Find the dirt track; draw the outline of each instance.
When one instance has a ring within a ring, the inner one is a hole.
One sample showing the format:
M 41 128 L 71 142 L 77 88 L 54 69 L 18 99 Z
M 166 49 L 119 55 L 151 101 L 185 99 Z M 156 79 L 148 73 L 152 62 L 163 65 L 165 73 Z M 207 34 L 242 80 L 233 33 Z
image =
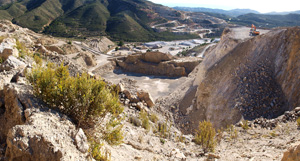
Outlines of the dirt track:
M 240 27 L 236 28 L 231 28 L 232 35 L 231 33 L 230 36 L 230 37 L 236 39 L 240 39 L 244 40 L 249 38 L 253 38 L 253 36 L 250 36 L 250 29 L 252 28 L 246 27 Z M 259 30 L 260 34 L 264 34 L 270 31 L 270 30 L 257 29 L 258 32 Z

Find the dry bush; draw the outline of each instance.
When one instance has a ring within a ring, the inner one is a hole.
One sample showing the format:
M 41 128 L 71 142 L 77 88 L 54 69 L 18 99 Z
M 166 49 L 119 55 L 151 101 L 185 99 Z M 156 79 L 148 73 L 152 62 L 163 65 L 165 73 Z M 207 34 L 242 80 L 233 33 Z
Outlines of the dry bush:
M 300 127 L 300 117 L 295 121 L 297 122 L 297 126 Z
M 49 63 L 45 69 L 39 66 L 33 69 L 31 73 L 27 74 L 28 80 L 32 83 L 35 95 L 40 98 L 49 105 L 50 108 L 58 109 L 58 110 L 67 115 L 79 126 L 77 127 L 87 128 L 94 125 L 95 118 L 104 117 L 107 113 L 111 113 L 115 117 L 119 116 L 119 114 L 123 112 L 123 107 L 119 104 L 118 96 L 114 95 L 109 89 L 107 85 L 104 81 L 101 81 L 90 78 L 88 74 L 84 73 L 75 77 L 71 77 L 67 67 L 62 65 L 58 67 L 50 63 Z
M 194 137 L 194 142 L 199 145 L 201 145 L 204 151 L 205 152 L 212 151 L 213 153 L 216 143 L 216 142 L 215 138 L 214 138 L 216 134 L 215 130 L 212 125 L 211 122 L 207 121 L 203 120 L 205 121 L 199 122 L 198 130 L 196 130 L 195 139 Z
M 142 127 L 147 130 L 151 129 L 150 128 L 150 125 L 148 115 L 149 114 L 145 111 L 141 111 L 140 114 L 140 118 L 142 122 Z

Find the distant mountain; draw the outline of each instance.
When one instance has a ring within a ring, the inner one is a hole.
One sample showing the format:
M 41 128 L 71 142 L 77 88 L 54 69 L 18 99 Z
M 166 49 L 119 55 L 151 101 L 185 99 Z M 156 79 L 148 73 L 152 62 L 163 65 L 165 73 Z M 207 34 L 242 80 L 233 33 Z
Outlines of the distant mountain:
M 264 13 L 267 15 L 281 15 L 294 14 L 300 14 L 300 10 L 296 11 L 284 12 L 274 12 Z
M 300 14 L 296 14 L 278 15 L 274 15 L 256 14 L 245 14 L 232 19 L 231 18 L 231 23 L 233 23 L 243 25 L 249 25 L 254 24 L 258 27 L 265 27 L 269 28 L 278 27 L 285 27 L 296 26 L 300 26 Z
M 259 12 L 254 10 L 248 9 L 237 9 L 229 10 L 215 9 L 199 7 L 174 7 L 174 9 L 178 10 L 194 12 L 206 12 L 222 14 L 234 17 L 236 17 L 244 14 L 253 13 L 259 14 Z
M 0 6 L 3 5 L 9 4 L 17 1 L 18 0 L 0 0 Z
M 145 41 L 161 39 L 161 40 L 170 39 L 195 38 L 195 35 L 176 35 L 168 32 L 160 33 L 156 33 L 150 26 L 154 24 L 167 22 L 168 20 L 179 19 L 183 16 L 181 12 L 164 6 L 155 4 L 149 1 L 143 0 L 18 0 L 13 3 L 9 3 L 9 0 L 0 0 L 2 2 L 7 4 L 0 6 L 0 19 L 8 19 L 17 24 L 23 27 L 26 27 L 37 32 L 44 32 L 55 36 L 72 37 L 83 37 L 106 35 L 118 40 L 122 39 L 126 41 Z

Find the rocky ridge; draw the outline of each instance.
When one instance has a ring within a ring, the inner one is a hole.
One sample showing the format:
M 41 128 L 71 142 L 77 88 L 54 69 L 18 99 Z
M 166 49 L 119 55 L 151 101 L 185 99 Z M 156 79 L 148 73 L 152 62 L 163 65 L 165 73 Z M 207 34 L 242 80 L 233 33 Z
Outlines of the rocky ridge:
M 148 53 L 137 54 L 133 54 L 126 57 L 118 58 L 115 60 L 118 67 L 125 71 L 150 75 L 160 76 L 175 77 L 187 76 L 202 60 L 201 58 L 195 58 L 191 59 L 187 58 L 176 58 L 168 54 L 166 54 L 158 52 L 146 52 Z

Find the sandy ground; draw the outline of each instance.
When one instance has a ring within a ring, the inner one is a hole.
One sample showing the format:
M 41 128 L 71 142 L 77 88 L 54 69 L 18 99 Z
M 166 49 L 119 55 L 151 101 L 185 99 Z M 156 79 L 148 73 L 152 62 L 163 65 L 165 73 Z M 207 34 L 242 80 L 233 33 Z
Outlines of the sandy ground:
M 97 65 L 94 67 L 88 69 L 89 71 L 90 72 L 91 72 L 99 67 L 104 65 L 108 63 L 110 61 L 106 60 L 110 57 L 106 55 L 101 55 L 103 54 L 99 55 L 96 55 L 95 53 L 95 58 Z
M 175 89 L 177 87 L 184 82 L 185 82 L 186 78 L 187 77 L 176 78 L 172 79 L 164 77 L 149 76 L 145 76 L 140 74 L 130 73 L 121 73 L 121 71 L 115 71 L 114 73 L 112 72 L 106 74 L 101 76 L 103 78 L 115 84 L 119 83 L 121 79 L 126 78 L 132 79 L 137 81 L 136 85 L 140 88 L 149 92 L 153 98 L 155 100 L 160 97 L 169 95 L 169 93 L 173 92 Z

